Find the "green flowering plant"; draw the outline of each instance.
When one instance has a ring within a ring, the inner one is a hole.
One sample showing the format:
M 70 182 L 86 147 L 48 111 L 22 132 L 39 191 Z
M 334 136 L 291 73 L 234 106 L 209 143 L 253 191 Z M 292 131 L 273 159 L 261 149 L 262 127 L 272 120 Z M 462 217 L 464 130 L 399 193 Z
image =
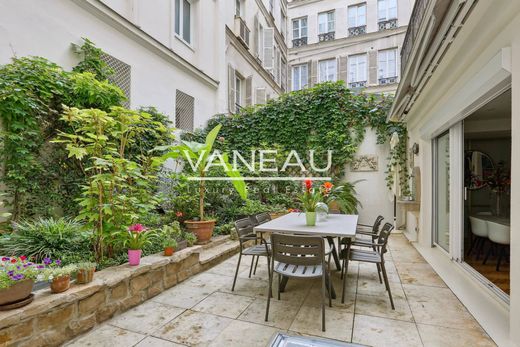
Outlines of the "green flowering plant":
M 145 246 L 153 244 L 152 243 L 149 237 L 154 233 L 148 229 L 141 224 L 134 224 L 127 229 L 127 231 L 121 233 L 122 237 L 122 241 L 123 247 L 126 247 L 131 250 L 142 250 Z
M 39 273 L 44 266 L 39 264 L 34 263 L 27 260 L 27 257 L 22 256 L 20 257 L 2 257 L 0 260 L 0 289 L 8 288 L 24 280 L 36 280 Z
M 73 264 L 62 266 L 61 260 L 57 259 L 53 261 L 52 259 L 48 258 L 44 258 L 44 267 L 37 277 L 37 281 L 47 281 L 51 282 L 55 279 L 67 276 L 69 276 L 77 270 L 77 265 Z
M 183 238 L 187 241 L 187 245 L 190 247 L 192 247 L 195 243 L 197 240 L 197 236 L 190 232 L 186 232 L 185 234 L 184 232 Z
M 81 263 L 77 263 L 76 266 L 78 270 L 87 270 L 94 269 L 97 267 L 97 263 L 93 262 L 79 262 Z
M 304 181 L 305 185 L 305 189 L 303 194 L 301 195 L 300 200 L 302 204 L 303 210 L 306 212 L 316 212 L 316 209 L 321 205 L 318 203 L 322 202 L 322 192 L 318 189 L 314 189 L 312 181 L 313 180 L 307 179 Z
M 163 247 L 171 247 L 176 248 L 177 246 L 177 240 L 181 237 L 182 233 L 181 229 L 180 224 L 178 221 L 174 221 L 171 226 L 169 225 L 165 225 L 163 226 L 159 235 L 160 236 Z

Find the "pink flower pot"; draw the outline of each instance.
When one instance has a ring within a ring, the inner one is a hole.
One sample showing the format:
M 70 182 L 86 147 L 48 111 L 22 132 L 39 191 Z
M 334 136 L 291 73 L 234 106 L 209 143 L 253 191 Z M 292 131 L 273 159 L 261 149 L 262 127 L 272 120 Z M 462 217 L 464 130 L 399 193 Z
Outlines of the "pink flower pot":
M 129 248 L 128 253 L 129 266 L 136 266 L 140 264 L 141 255 L 142 251 L 140 250 L 130 250 Z

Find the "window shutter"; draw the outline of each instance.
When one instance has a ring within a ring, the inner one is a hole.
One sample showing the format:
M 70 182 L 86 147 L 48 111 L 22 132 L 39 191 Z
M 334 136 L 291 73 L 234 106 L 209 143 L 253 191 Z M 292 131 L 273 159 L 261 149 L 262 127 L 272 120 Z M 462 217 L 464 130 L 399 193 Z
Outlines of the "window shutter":
M 265 104 L 266 102 L 266 89 L 264 88 L 257 88 L 256 91 L 256 97 L 255 95 L 256 100 L 256 104 Z
M 245 82 L 245 102 L 246 106 L 248 106 L 252 105 L 252 76 L 248 76 Z
M 235 113 L 235 71 L 230 64 L 229 66 L 228 64 L 228 109 L 230 113 Z
M 254 18 L 253 34 L 254 36 L 254 46 L 252 51 L 254 52 L 255 57 L 258 57 L 259 45 L 259 27 L 258 29 L 259 24 L 258 15 L 255 15 Z
M 347 65 L 348 63 L 346 55 L 341 57 L 339 57 L 338 68 L 338 75 L 337 80 L 342 80 L 347 81 Z
M 368 61 L 369 69 L 368 84 L 371 85 L 377 85 L 378 78 L 377 75 L 378 68 L 377 65 L 377 52 L 375 51 L 369 51 L 368 54 Z
M 287 91 L 292 91 L 293 89 L 292 84 L 293 86 L 294 72 L 294 67 L 287 67 L 287 72 L 289 77 L 287 80 Z
M 318 62 L 316 61 L 312 61 L 308 64 L 310 64 L 310 75 L 309 73 L 310 79 L 310 87 L 314 86 L 317 82 L 318 68 Z
M 274 68 L 274 32 L 273 28 L 265 28 L 264 31 L 264 44 L 263 61 L 263 67 L 269 70 Z

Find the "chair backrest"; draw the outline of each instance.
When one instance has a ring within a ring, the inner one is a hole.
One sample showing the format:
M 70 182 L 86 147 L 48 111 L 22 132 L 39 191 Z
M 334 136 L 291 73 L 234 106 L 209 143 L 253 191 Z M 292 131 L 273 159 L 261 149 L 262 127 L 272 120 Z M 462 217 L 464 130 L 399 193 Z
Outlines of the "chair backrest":
M 373 232 L 375 233 L 379 232 L 380 226 L 384 218 L 383 216 L 379 215 L 374 222 L 372 229 Z
M 278 234 L 271 234 L 273 261 L 276 261 L 293 265 L 323 265 L 325 260 L 324 240 L 322 237 L 310 236 L 302 236 Z
M 252 238 L 256 237 L 256 236 L 253 229 L 254 226 L 250 219 L 251 218 L 245 218 L 235 221 L 234 225 L 239 239 L 241 239 L 245 237 L 252 237 Z
M 482 237 L 488 237 L 488 226 L 487 222 L 483 219 L 477 218 L 471 216 L 469 217 L 471 228 L 471 230 L 474 235 Z
M 381 254 L 386 253 L 386 251 L 388 240 L 389 237 L 391 232 L 393 231 L 394 227 L 391 223 L 385 223 L 380 232 L 378 238 L 378 244 L 380 245 L 381 249 Z
M 496 243 L 508 245 L 510 244 L 510 226 L 505 225 L 494 222 L 488 221 L 488 235 L 490 240 Z
M 258 224 L 258 225 L 261 224 L 265 223 L 271 220 L 269 213 L 265 212 L 263 213 L 257 214 L 255 217 Z

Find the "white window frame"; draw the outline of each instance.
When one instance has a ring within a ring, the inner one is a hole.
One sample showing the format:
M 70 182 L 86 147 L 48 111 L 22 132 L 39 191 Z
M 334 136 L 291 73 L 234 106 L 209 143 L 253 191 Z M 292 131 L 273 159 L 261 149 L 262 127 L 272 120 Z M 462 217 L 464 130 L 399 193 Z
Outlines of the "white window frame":
M 397 48 L 392 48 L 378 51 L 378 79 L 387 78 L 398 77 L 397 60 Z M 389 53 L 393 53 L 393 67 L 391 64 L 391 60 L 389 60 Z M 395 73 L 391 74 L 390 73 L 392 66 Z M 382 59 L 384 56 L 385 60 Z
M 334 82 L 337 81 L 337 62 L 336 58 L 334 58 L 330 59 L 320 60 L 318 63 L 318 83 L 321 83 L 330 81 Z M 322 78 L 325 76 L 322 76 L 321 69 L 322 64 L 326 64 L 325 70 L 326 74 L 325 78 Z M 333 70 L 333 78 L 329 80 L 329 73 L 328 75 L 329 70 Z
M 287 31 L 287 16 L 281 8 L 280 12 L 281 26 L 281 33 L 284 38 L 286 37 Z
M 174 19 L 175 23 L 174 28 L 175 36 L 182 41 L 191 46 L 192 45 L 193 31 L 193 4 L 191 0 L 174 0 Z M 186 40 L 184 30 L 184 4 L 185 2 L 189 4 L 190 7 L 189 12 L 189 18 L 190 22 L 189 31 L 188 36 L 189 34 L 188 40 Z M 179 11 L 177 11 L 177 2 L 179 5 Z
M 292 90 L 295 91 L 303 89 L 308 86 L 308 64 L 300 64 L 292 67 Z M 302 71 L 305 70 L 305 78 L 303 78 Z
M 308 33 L 308 17 L 306 16 L 304 17 L 297 18 L 292 20 L 292 29 L 293 39 L 298 39 L 307 37 Z M 293 27 L 296 22 L 297 24 L 297 28 Z M 303 35 L 303 32 L 305 28 L 305 35 Z M 295 35 L 295 32 L 297 32 L 297 35 Z M 305 22 L 305 25 L 302 24 Z
M 352 28 L 356 27 L 365 26 L 367 21 L 366 22 L 367 12 L 367 4 L 365 3 L 360 3 L 354 5 L 348 6 L 347 10 L 348 16 L 347 21 L 348 19 L 348 28 Z M 351 15 L 355 10 L 355 13 L 352 17 Z M 352 18 L 354 18 L 354 19 L 352 23 Z
M 379 22 L 384 21 L 395 19 L 397 19 L 398 15 L 398 9 L 397 0 L 378 0 L 378 20 Z
M 329 10 L 331 11 L 322 12 L 318 14 L 318 34 L 325 34 L 331 32 L 335 32 L 335 10 Z M 321 29 L 320 23 L 326 26 L 325 31 Z M 325 22 L 321 23 L 322 22 L 322 18 L 325 18 Z M 331 15 L 332 19 L 328 16 Z
M 347 79 L 347 83 L 366 82 L 368 77 L 368 58 L 366 53 L 357 54 L 348 56 Z M 364 64 L 364 68 L 360 67 L 362 61 Z
M 235 16 L 240 17 L 242 17 L 242 0 L 235 0 Z
M 236 111 L 240 110 L 238 109 L 242 107 L 243 107 L 243 93 L 242 89 L 245 85 L 245 80 L 235 69 L 235 101 Z

